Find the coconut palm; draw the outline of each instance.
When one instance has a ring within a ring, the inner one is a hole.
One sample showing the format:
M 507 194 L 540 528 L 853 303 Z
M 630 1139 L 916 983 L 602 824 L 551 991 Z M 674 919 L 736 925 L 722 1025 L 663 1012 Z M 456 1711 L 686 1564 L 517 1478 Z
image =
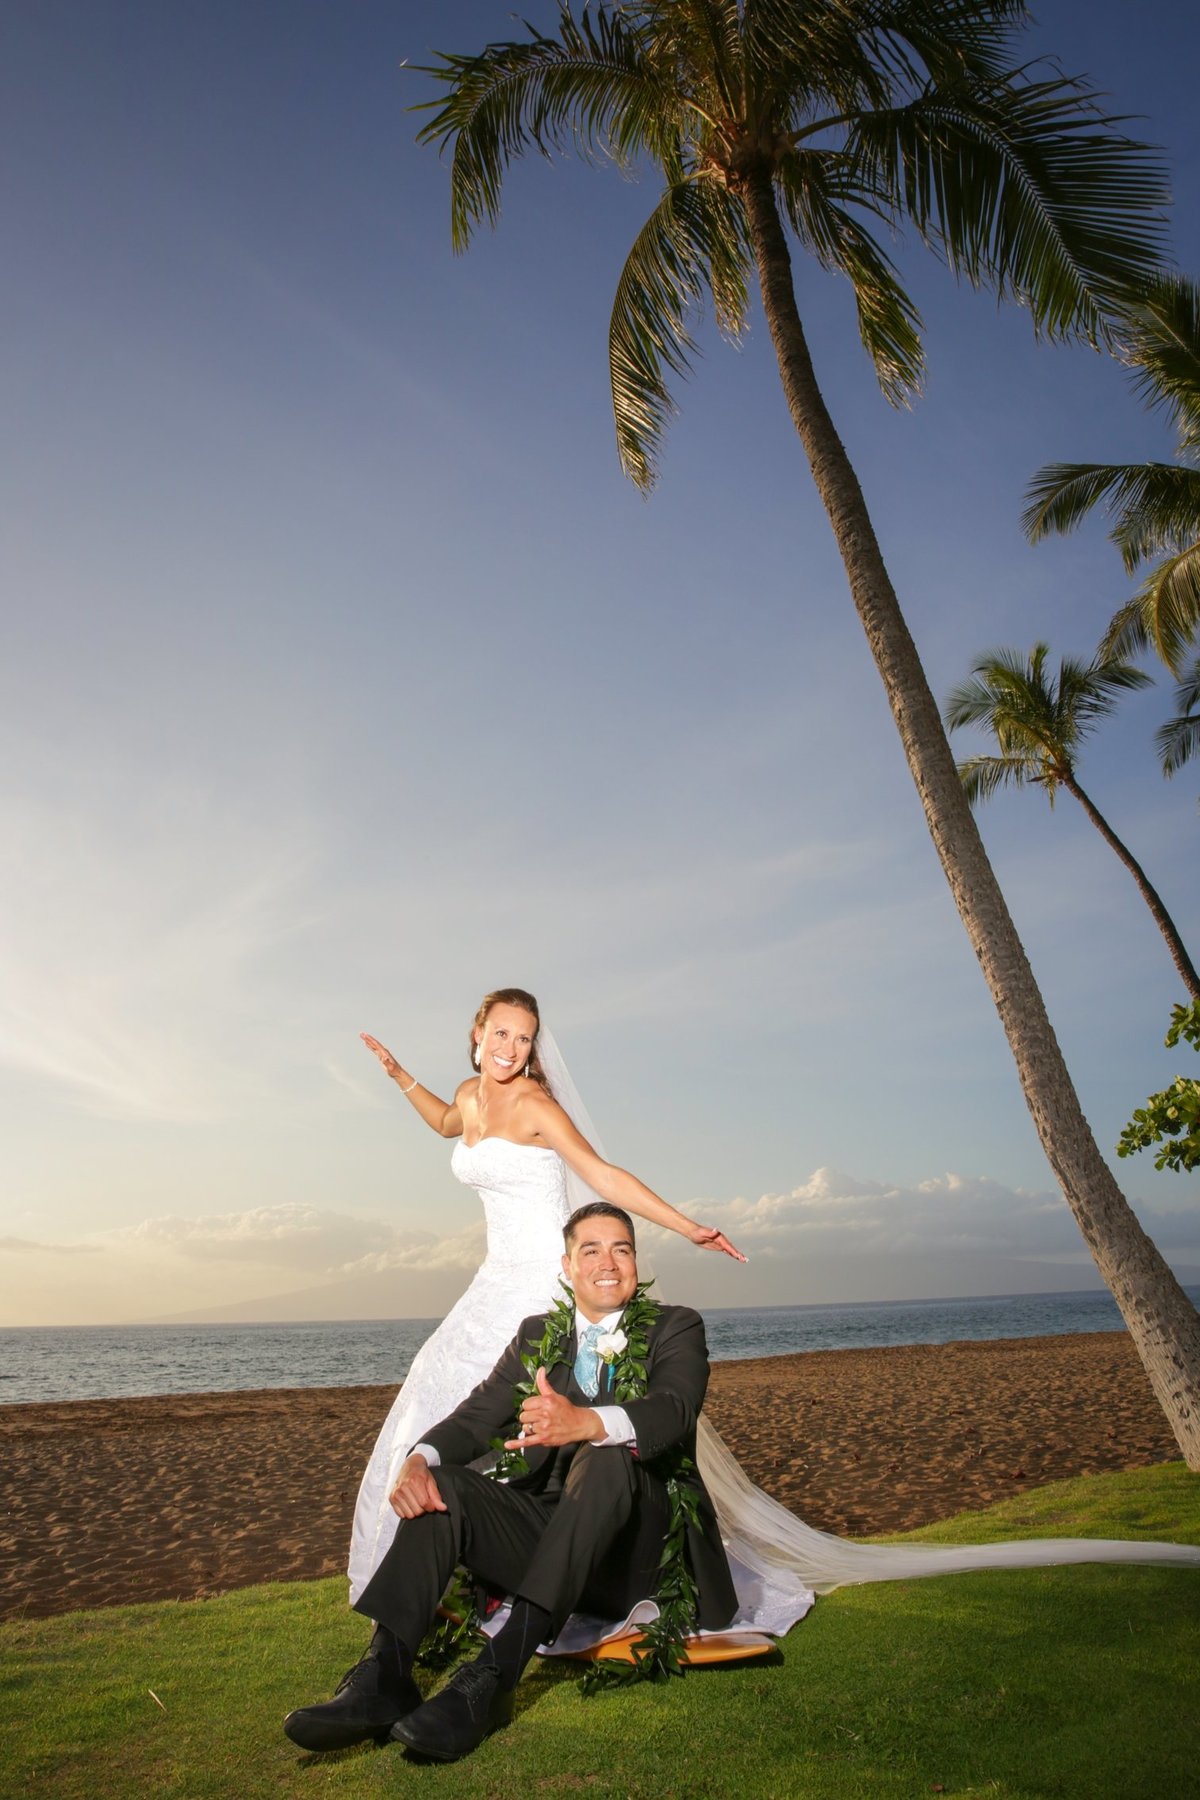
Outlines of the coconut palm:
M 1188 761 L 1200 754 L 1200 657 L 1198 657 L 1176 687 L 1174 696 L 1177 712 L 1158 730 L 1155 740 L 1164 774 L 1170 778 Z
M 1154 284 L 1143 299 L 1129 306 L 1120 354 L 1134 372 L 1134 385 L 1151 407 L 1163 410 L 1177 431 L 1178 462 L 1117 465 L 1058 463 L 1040 469 L 1030 486 L 1022 524 L 1033 542 L 1053 532 L 1068 532 L 1101 503 L 1115 522 L 1111 535 L 1131 576 L 1144 564 L 1151 564 L 1136 595 L 1114 615 L 1101 649 L 1120 658 L 1151 646 L 1175 676 L 1181 676 L 1183 656 L 1200 628 L 1200 284 L 1183 278 L 1166 276 Z
M 1090 664 L 1064 657 L 1056 676 L 1047 670 L 1048 646 L 1038 642 L 1025 662 L 1016 651 L 993 650 L 974 665 L 972 678 L 955 689 L 944 706 L 944 720 L 951 731 L 967 726 L 981 726 L 993 736 L 999 754 L 973 755 L 957 765 L 968 799 L 974 806 L 1005 787 L 1040 786 L 1052 806 L 1060 786 L 1072 795 L 1133 877 L 1167 945 L 1173 961 L 1192 998 L 1200 1001 L 1200 977 L 1162 900 L 1139 863 L 1079 784 L 1076 767 L 1079 748 L 1094 728 L 1115 709 L 1120 693 L 1151 685 L 1151 678 L 1132 664 L 1099 654 Z
M 899 401 L 921 383 L 921 321 L 881 240 L 904 221 L 957 273 L 1022 303 L 1045 337 L 1103 339 L 1114 302 L 1158 267 L 1163 187 L 1156 161 L 1118 133 L 1081 82 L 1017 65 L 1015 34 L 1027 15 L 1019 0 L 640 0 L 588 6 L 577 19 L 563 0 L 556 34 L 487 45 L 478 55 L 443 53 L 428 73 L 444 86 L 422 138 L 452 150 L 452 235 L 462 249 L 479 223 L 497 220 L 507 166 L 524 153 L 577 149 L 586 159 L 660 171 L 663 193 L 633 245 L 618 282 L 608 342 L 619 453 L 629 475 L 648 488 L 673 404 L 668 383 L 691 365 L 690 318 L 707 295 L 726 334 L 742 330 L 756 280 L 789 408 L 846 566 L 851 593 L 884 684 L 935 845 L 1006 1030 L 1040 1138 L 1083 1233 L 1122 1310 L 1185 1456 L 1200 1469 L 1200 1318 L 1128 1207 L 1087 1126 L 1022 946 L 989 863 L 852 467 L 818 385 L 794 290 L 789 242 L 851 283 L 861 336 L 888 397 Z

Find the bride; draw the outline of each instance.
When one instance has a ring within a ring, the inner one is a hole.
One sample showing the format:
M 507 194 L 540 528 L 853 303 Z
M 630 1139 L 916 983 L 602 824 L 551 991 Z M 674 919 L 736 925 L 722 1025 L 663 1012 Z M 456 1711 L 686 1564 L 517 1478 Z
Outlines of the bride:
M 489 1372 L 525 1317 L 545 1311 L 559 1295 L 563 1224 L 573 1209 L 596 1195 L 654 1223 L 676 1231 L 698 1246 L 746 1260 L 719 1229 L 694 1222 L 601 1155 L 587 1115 L 531 993 L 509 987 L 486 995 L 475 1016 L 469 1040 L 476 1075 L 463 1081 L 449 1104 L 429 1091 L 374 1037 L 362 1038 L 426 1124 L 457 1143 L 450 1163 L 457 1178 L 480 1193 L 487 1224 L 487 1255 L 466 1291 L 419 1351 L 378 1438 L 363 1477 L 355 1511 L 349 1565 L 352 1605 L 387 1551 L 399 1521 L 389 1502 L 399 1467 L 414 1445 Z M 702 1414 L 696 1460 L 718 1513 L 740 1604 L 734 1627 L 781 1635 L 810 1608 L 814 1594 L 845 1584 L 996 1567 L 1023 1567 L 1101 1560 L 1200 1563 L 1197 1548 L 1121 1540 L 1049 1539 L 974 1546 L 895 1546 L 858 1543 L 815 1530 L 753 1485 Z

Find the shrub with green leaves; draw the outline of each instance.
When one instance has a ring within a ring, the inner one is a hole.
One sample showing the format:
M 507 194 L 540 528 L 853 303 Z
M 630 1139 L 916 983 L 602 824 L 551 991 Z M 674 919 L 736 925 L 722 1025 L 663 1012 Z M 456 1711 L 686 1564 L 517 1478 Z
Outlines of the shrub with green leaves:
M 1191 1171 L 1200 1166 L 1200 1081 L 1179 1075 L 1168 1088 L 1150 1096 L 1145 1107 L 1137 1109 L 1123 1131 L 1117 1146 L 1117 1155 L 1125 1157 L 1156 1144 L 1162 1145 L 1155 1158 L 1155 1167 Z M 1189 1006 L 1177 1005 L 1172 1009 L 1172 1022 L 1165 1040 L 1167 1048 L 1174 1048 L 1182 1038 L 1200 1050 L 1200 1001 L 1193 1001 Z

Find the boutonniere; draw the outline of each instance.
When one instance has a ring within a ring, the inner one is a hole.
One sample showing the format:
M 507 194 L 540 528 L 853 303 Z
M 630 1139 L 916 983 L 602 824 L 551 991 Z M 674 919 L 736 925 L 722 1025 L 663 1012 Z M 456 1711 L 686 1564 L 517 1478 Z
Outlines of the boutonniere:
M 601 1336 L 596 1342 L 596 1353 L 603 1362 L 610 1367 L 621 1353 L 627 1348 L 628 1342 L 626 1334 L 618 1328 Z

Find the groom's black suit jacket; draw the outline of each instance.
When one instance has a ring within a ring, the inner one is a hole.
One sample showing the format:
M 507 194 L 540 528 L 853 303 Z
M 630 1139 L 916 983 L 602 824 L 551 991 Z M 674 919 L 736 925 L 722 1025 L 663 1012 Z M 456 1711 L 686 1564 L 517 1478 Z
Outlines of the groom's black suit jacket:
M 695 1462 L 697 1421 L 708 1384 L 709 1366 L 703 1321 L 692 1308 L 665 1305 L 648 1333 L 646 1396 L 620 1403 L 634 1429 L 637 1458 L 650 1475 L 663 1475 L 668 1452 L 680 1448 Z M 516 1385 L 528 1378 L 520 1355 L 536 1350 L 546 1328 L 547 1315 L 527 1317 L 493 1369 L 448 1417 L 422 1435 L 445 1463 L 465 1465 L 485 1454 L 495 1438 L 514 1439 L 520 1431 L 514 1397 Z M 688 1527 L 687 1550 L 699 1596 L 699 1624 L 711 1630 L 727 1625 L 737 1609 L 737 1601 L 711 1500 L 697 1471 L 688 1478 L 698 1493 L 699 1528 Z M 532 1447 L 527 1451 L 528 1473 L 511 1479 L 508 1486 L 549 1496 L 560 1491 L 572 1459 L 582 1446 L 573 1444 L 556 1448 Z M 574 1381 L 575 1334 L 566 1347 L 566 1360 L 547 1372 L 551 1387 L 581 1406 L 610 1403 L 604 1391 L 590 1401 Z M 601 1455 L 629 1456 L 630 1448 L 613 1446 L 602 1449 Z

